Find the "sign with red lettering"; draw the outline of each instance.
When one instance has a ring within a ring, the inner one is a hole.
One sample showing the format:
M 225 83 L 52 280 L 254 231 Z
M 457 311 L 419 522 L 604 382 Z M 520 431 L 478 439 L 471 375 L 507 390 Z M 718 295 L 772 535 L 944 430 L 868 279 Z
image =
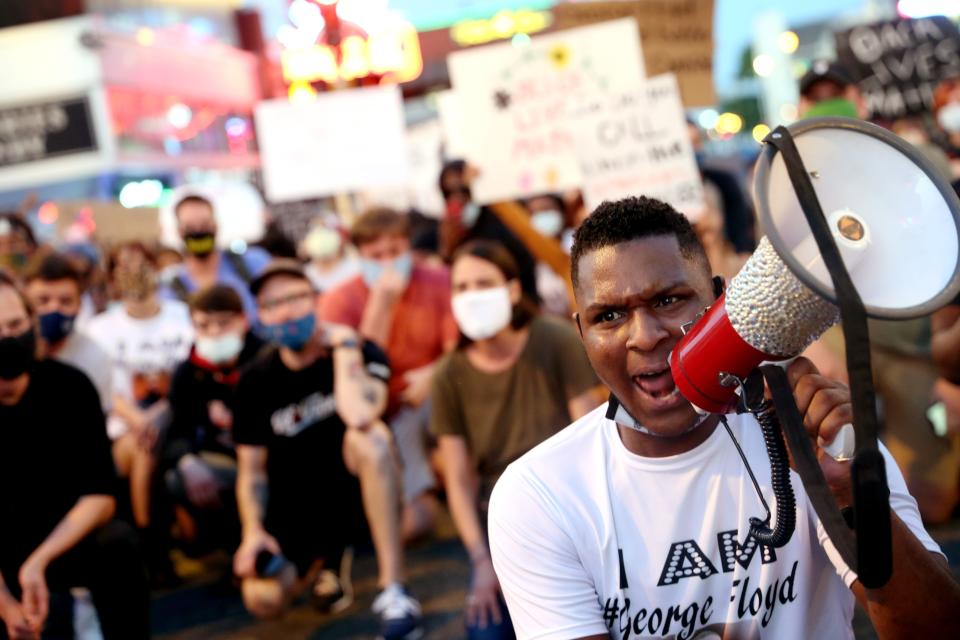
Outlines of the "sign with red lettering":
M 584 97 L 635 88 L 645 75 L 635 20 L 622 19 L 533 38 L 529 45 L 498 44 L 452 53 L 448 59 L 448 68 L 461 113 L 467 160 L 481 171 L 472 187 L 473 197 L 482 204 L 580 187 L 582 180 L 572 132 L 567 116 L 568 108 Z
M 584 200 L 589 211 L 604 201 L 643 195 L 666 201 L 693 220 L 699 217 L 704 206 L 702 185 L 688 133 L 676 77 L 672 74 L 664 74 L 647 80 L 640 89 L 611 95 L 591 96 L 571 111 L 577 154 L 582 172 Z

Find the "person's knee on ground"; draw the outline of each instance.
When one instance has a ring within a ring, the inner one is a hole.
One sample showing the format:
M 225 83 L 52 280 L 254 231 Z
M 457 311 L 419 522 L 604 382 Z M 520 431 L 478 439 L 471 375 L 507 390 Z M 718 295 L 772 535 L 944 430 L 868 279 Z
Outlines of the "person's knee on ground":
M 292 564 L 287 564 L 275 578 L 247 578 L 242 581 L 241 587 L 243 603 L 249 613 L 260 619 L 275 619 L 283 614 L 293 596 L 293 591 L 297 581 L 296 570 Z

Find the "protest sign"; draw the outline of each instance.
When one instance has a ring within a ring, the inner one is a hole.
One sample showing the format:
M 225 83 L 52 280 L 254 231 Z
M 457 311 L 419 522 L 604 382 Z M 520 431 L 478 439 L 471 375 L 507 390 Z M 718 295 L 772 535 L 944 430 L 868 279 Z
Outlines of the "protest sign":
M 307 102 L 289 102 L 286 98 L 258 103 L 255 113 L 257 136 L 262 161 L 266 194 L 271 203 L 309 198 L 365 188 L 405 185 L 408 177 L 408 155 L 401 92 L 396 85 L 324 93 Z
M 857 81 L 870 117 L 892 119 L 915 113 L 933 110 L 933 90 L 941 80 L 960 75 L 960 32 L 950 20 L 942 16 L 886 21 L 863 25 L 836 34 L 838 61 Z
M 713 59 L 713 24 L 714 0 L 636 0 L 631 2 L 619 1 L 575 3 L 560 4 L 554 8 L 555 25 L 561 29 L 580 26 L 627 17 L 635 19 L 643 46 L 646 73 L 651 76 L 669 72 L 676 74 L 684 104 L 688 106 L 707 106 L 716 103 L 712 77 Z
M 603 201 L 643 195 L 666 201 L 693 220 L 699 218 L 704 205 L 701 181 L 685 121 L 676 78 L 670 73 L 646 80 L 640 89 L 604 96 L 593 96 L 571 110 L 570 117 L 583 176 L 583 192 L 587 210 L 592 210 Z
M 573 136 L 565 120 L 568 105 L 583 96 L 626 89 L 637 85 L 644 76 L 638 35 L 633 20 L 626 19 L 535 37 L 529 45 L 517 48 L 510 43 L 486 46 L 454 53 L 448 57 L 448 67 L 460 110 L 468 161 L 480 170 L 472 188 L 474 198 L 481 203 L 485 203 L 580 187 L 580 173 L 573 146 Z

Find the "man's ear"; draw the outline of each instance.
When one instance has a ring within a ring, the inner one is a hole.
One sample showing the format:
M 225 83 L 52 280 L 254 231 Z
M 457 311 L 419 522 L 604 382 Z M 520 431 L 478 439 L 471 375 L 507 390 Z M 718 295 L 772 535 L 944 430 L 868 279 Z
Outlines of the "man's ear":
M 719 298 L 723 294 L 725 290 L 725 279 L 721 276 L 717 275 L 712 278 L 715 299 Z

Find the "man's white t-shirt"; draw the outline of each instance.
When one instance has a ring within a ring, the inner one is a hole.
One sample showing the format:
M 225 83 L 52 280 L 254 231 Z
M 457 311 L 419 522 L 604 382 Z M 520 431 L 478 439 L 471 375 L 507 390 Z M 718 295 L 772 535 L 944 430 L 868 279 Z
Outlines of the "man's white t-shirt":
M 787 639 L 850 638 L 855 599 L 848 586 L 856 579 L 830 543 L 795 471 L 790 476 L 797 499 L 797 527 L 790 541 L 778 550 L 758 545 L 749 533 L 749 518 L 765 515 L 744 465 L 722 424 L 695 450 L 666 458 L 644 458 L 625 449 L 605 404 L 535 448 L 508 467 L 493 491 L 489 513 L 489 538 L 493 561 L 518 637 L 568 639 L 600 634 L 623 639 L 662 638 Z M 751 415 L 727 417 L 774 513 L 776 503 L 772 493 L 769 462 L 759 425 Z M 889 453 L 884 449 L 892 508 L 929 551 L 941 552 L 923 528 L 917 507 Z
M 109 355 L 113 368 L 113 391 L 115 395 L 142 407 L 157 393 L 165 397 L 173 372 L 177 365 L 188 357 L 194 336 L 188 305 L 176 300 L 160 300 L 160 312 L 149 318 L 133 318 L 118 304 L 90 320 L 85 330 Z M 128 426 L 115 415 L 110 415 L 107 422 L 108 434 L 114 440 L 127 432 Z
M 105 412 L 109 410 L 112 405 L 112 364 L 109 356 L 103 348 L 94 340 L 81 331 L 75 330 L 66 337 L 64 342 L 54 358 L 79 369 L 90 378 L 97 390 L 101 400 L 101 405 Z

